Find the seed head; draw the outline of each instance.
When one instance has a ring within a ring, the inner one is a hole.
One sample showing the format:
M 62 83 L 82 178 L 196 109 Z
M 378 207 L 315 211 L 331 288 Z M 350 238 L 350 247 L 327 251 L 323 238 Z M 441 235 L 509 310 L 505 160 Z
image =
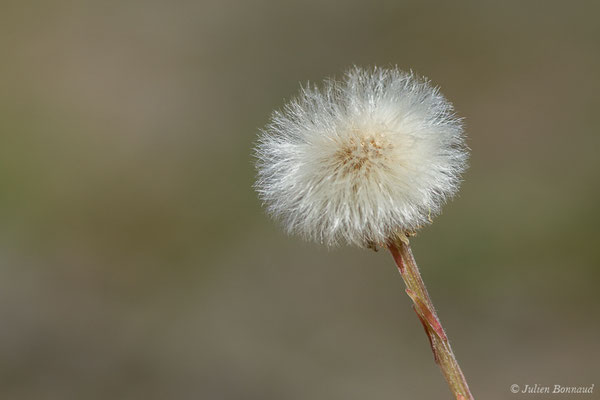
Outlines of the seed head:
M 414 231 L 431 221 L 431 217 L 439 213 L 442 205 L 458 190 L 461 174 L 466 168 L 467 153 L 460 119 L 455 116 L 452 106 L 428 81 L 394 69 L 375 68 L 366 70 L 355 67 L 347 72 L 342 81 L 326 80 L 321 88 L 310 86 L 302 88 L 300 95 L 279 111 L 274 112 L 270 122 L 261 132 L 255 152 L 257 158 L 258 177 L 255 187 L 271 214 L 281 220 L 289 233 L 297 233 L 311 240 L 331 245 L 343 242 L 360 246 L 383 245 L 400 232 Z

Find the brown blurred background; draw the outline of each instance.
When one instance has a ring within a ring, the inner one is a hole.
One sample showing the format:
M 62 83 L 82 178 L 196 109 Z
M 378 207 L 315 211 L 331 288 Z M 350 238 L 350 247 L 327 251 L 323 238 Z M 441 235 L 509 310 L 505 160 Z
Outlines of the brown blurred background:
M 258 129 L 267 123 L 271 111 L 295 94 L 300 83 L 341 75 L 350 65 L 396 65 L 432 78 L 465 118 L 473 158 L 459 197 L 447 205 L 442 216 L 412 241 L 415 254 L 475 396 L 483 400 L 532 398 L 509 393 L 510 384 L 600 385 L 599 203 L 600 7 L 597 2 L 509 1 L 302 1 L 50 1 L 2 1 L 0 11 L 0 322 L 0 399 L 287 399 L 450 399 L 450 394 L 433 360 L 424 334 L 389 255 L 351 248 L 327 249 L 288 236 L 265 215 L 251 187 L 255 175 L 251 150 Z M 576 398 L 600 398 L 597 393 Z

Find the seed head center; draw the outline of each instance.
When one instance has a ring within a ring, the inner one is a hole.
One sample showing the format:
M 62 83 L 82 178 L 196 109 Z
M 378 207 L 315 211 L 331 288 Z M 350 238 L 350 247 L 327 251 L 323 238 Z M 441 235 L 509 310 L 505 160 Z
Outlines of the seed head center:
M 340 164 L 340 166 L 345 172 L 360 171 L 369 172 L 373 166 L 387 159 L 389 151 L 392 147 L 392 145 L 383 134 L 376 134 L 360 137 L 353 137 L 348 140 L 337 153 L 337 160 Z

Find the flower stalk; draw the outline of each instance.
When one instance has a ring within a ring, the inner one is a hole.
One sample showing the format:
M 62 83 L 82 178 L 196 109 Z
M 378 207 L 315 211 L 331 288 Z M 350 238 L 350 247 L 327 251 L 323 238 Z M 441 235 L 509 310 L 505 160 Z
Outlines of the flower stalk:
M 401 234 L 394 240 L 390 242 L 388 246 L 400 273 L 407 287 L 406 292 L 414 303 L 413 307 L 429 339 L 435 361 L 440 368 L 456 400 L 474 400 L 467 383 L 449 343 L 448 339 L 436 313 L 434 307 L 421 276 L 411 250 L 408 238 L 405 234 Z

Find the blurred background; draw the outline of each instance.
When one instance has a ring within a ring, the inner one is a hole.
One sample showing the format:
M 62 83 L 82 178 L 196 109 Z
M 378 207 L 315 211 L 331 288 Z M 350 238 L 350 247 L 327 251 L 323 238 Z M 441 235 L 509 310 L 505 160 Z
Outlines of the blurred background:
M 443 215 L 413 239 L 413 250 L 475 397 L 489 400 L 530 398 L 510 393 L 510 385 L 599 385 L 600 250 L 599 246 L 600 46 L 599 3 L 578 1 L 302 1 L 2 1 L 0 11 L 0 321 L 0 399 L 330 399 L 443 399 L 451 397 L 389 254 L 349 248 L 329 249 L 288 236 L 265 214 L 251 186 L 255 176 L 251 151 L 258 129 L 266 124 L 271 112 L 297 93 L 300 83 L 341 75 L 350 65 L 396 65 L 432 78 L 465 119 L 472 156 L 460 195 L 445 207 Z

